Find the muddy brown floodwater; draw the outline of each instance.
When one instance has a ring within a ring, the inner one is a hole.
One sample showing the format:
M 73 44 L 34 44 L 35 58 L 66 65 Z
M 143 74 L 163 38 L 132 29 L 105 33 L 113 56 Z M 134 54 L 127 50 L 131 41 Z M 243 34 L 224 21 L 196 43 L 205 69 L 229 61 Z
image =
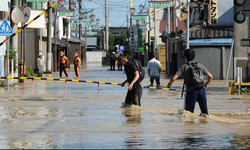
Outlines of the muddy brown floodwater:
M 5 149 L 29 149 L 33 148 L 52 149 L 73 148 L 100 149 L 141 149 L 145 148 L 154 149 L 218 149 L 250 149 L 250 97 L 247 95 L 228 95 L 228 88 L 222 80 L 213 80 L 210 86 L 207 90 L 209 116 L 199 116 L 200 109 L 197 103 L 193 114 L 183 110 L 184 99 L 180 97 L 181 92 L 144 88 L 141 102 L 143 107 L 134 106 L 130 108 L 120 108 L 121 104 L 125 98 L 127 87 L 121 87 L 117 85 L 113 85 L 99 84 L 100 90 L 98 96 L 97 84 L 72 82 L 67 82 L 67 95 L 65 95 L 65 83 L 57 81 L 34 81 L 34 91 L 32 95 L 32 82 L 26 79 L 25 83 L 21 83 L 16 86 L 7 88 L 1 88 L 0 104 L 0 148 Z M 81 80 L 87 80 L 120 83 L 126 78 L 122 71 L 107 71 L 108 67 L 94 66 L 89 66 L 87 69 L 81 70 Z M 183 80 L 179 79 L 173 84 L 173 88 L 181 88 Z M 166 86 L 169 79 L 162 75 L 161 80 L 161 85 Z M 43 76 L 58 78 L 58 72 Z M 149 77 L 146 77 L 141 85 L 149 85 Z M 73 70 L 69 70 L 69 78 L 73 80 L 74 76 Z

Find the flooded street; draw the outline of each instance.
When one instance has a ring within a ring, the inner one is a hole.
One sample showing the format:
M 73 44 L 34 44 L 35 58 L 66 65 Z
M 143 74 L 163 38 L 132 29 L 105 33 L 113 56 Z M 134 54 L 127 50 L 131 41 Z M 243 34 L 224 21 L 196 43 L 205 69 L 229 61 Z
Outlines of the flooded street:
M 228 90 L 228 86 L 221 80 L 213 80 L 210 86 L 207 90 L 208 106 L 209 116 L 199 116 L 200 110 L 198 103 L 196 105 L 194 114 L 190 113 L 183 110 L 184 99 L 181 96 L 181 92 L 143 88 L 142 100 L 141 101 L 142 107 L 120 108 L 121 104 L 125 99 L 127 88 L 116 85 L 100 84 L 98 93 L 98 85 L 94 83 L 66 82 L 67 87 L 65 90 L 65 82 L 55 81 L 34 80 L 34 88 L 32 94 L 32 81 L 25 79 L 25 83 L 21 83 L 13 87 L 5 88 L 0 89 L 1 94 L 0 99 L 0 149 L 17 149 L 21 148 L 28 149 L 34 148 L 51 149 L 78 149 L 82 148 L 87 149 L 163 149 L 192 149 L 196 148 L 203 149 L 250 149 L 250 95 L 229 95 Z M 104 67 L 92 65 L 85 69 L 80 70 L 80 80 L 101 81 L 105 82 L 120 83 L 124 81 L 127 76 L 121 71 L 108 71 L 109 67 Z M 180 79 L 173 84 L 173 88 L 182 89 L 183 80 Z M 161 85 L 166 86 L 169 80 L 163 74 L 161 80 Z M 58 78 L 58 72 L 51 74 L 45 74 L 44 77 L 54 78 Z M 149 85 L 149 78 L 147 74 L 142 83 L 144 86 Z M 73 70 L 68 70 L 69 75 L 68 79 L 74 79 L 75 77 Z

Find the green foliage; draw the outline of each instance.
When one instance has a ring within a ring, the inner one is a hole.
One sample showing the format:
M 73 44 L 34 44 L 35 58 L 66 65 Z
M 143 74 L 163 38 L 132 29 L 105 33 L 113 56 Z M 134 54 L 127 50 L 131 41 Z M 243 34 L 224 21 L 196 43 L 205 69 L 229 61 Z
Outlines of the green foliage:
M 242 88 L 241 87 L 241 92 L 244 93 L 250 93 L 250 88 L 246 87 Z M 239 93 L 239 89 L 236 89 L 236 93 Z
M 124 46 L 126 45 L 127 33 L 125 32 L 121 34 L 114 34 L 110 33 L 109 36 L 109 50 L 107 51 L 107 55 L 111 54 L 114 50 L 116 53 L 117 48 L 116 50 L 116 45 L 124 45 Z M 97 37 L 97 45 L 101 45 L 100 43 L 103 35 L 100 33 L 96 33 L 98 34 L 90 35 L 87 34 L 87 37 Z M 85 36 L 84 34 L 83 36 Z
M 9 59 L 15 59 L 16 58 L 16 54 L 17 52 L 13 50 L 13 48 L 11 44 L 9 46 Z M 7 49 L 5 52 L 4 58 L 6 61 L 7 57 Z
M 34 76 L 34 72 L 31 66 L 26 66 L 26 70 L 24 74 L 27 78 L 28 77 Z
M 111 52 L 117 52 L 117 47 L 115 46 L 110 46 L 108 52 L 107 51 L 107 56 L 109 56 L 113 53 Z

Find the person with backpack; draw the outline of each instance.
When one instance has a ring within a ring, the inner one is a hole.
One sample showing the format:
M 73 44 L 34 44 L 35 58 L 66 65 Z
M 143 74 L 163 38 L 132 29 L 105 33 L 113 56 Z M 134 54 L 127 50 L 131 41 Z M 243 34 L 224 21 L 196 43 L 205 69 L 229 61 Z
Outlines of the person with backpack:
M 67 57 L 65 56 L 63 51 L 60 51 L 60 56 L 59 57 L 57 66 L 60 70 L 60 77 L 62 77 L 62 72 L 63 70 L 66 76 L 67 77 L 68 77 L 67 70 L 66 69 L 69 63 L 69 61 Z
M 80 57 L 79 57 L 77 52 L 75 52 L 74 55 L 75 55 L 74 62 L 74 68 L 76 77 L 80 77 L 79 70 L 81 64 L 81 60 Z
M 201 112 L 201 116 L 203 114 L 207 114 L 208 116 L 207 100 L 205 88 L 207 88 L 209 83 L 211 82 L 213 77 L 211 73 L 201 64 L 197 62 L 194 61 L 195 55 L 195 51 L 191 50 L 193 49 L 187 49 L 189 50 L 185 50 L 184 54 L 187 61 L 187 63 L 183 64 L 178 70 L 174 76 L 173 76 L 166 87 L 170 88 L 172 84 L 178 77 L 183 75 L 184 77 L 184 83 L 186 87 L 186 94 L 184 106 L 184 109 L 193 113 L 194 111 L 195 106 L 196 102 L 198 102 L 200 107 Z M 203 77 L 205 74 L 208 78 L 205 84 L 204 82 Z
M 131 54 L 132 53 L 128 50 L 124 50 L 121 58 L 123 65 L 124 63 L 124 68 L 126 75 L 127 79 L 122 83 L 121 84 L 122 88 L 127 82 L 128 84 L 128 91 L 124 103 L 122 103 L 122 108 L 126 107 L 130 107 L 132 105 L 136 105 L 141 106 L 141 102 L 140 102 L 142 94 L 142 87 L 140 83 L 141 80 L 143 80 L 145 72 L 143 71 L 145 70 L 139 70 L 142 68 L 140 62 L 132 59 Z M 140 74 L 141 72 L 141 76 Z
M 155 80 L 158 88 L 160 85 L 160 72 L 162 71 L 161 69 L 162 65 L 161 64 L 156 58 L 156 54 L 154 53 L 153 52 L 152 59 L 148 62 L 147 66 L 148 72 L 148 74 L 150 78 L 150 86 L 153 86 L 154 80 Z

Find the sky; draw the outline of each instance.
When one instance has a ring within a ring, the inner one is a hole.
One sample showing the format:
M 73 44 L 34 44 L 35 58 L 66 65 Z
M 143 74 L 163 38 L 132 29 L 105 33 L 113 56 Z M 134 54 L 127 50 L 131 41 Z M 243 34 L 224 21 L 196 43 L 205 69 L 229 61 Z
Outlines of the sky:
M 109 10 L 109 27 L 126 27 L 127 25 L 127 19 L 126 17 L 129 12 L 129 9 L 131 4 L 131 0 L 107 0 L 107 6 Z M 95 15 L 95 19 L 100 19 L 99 27 L 100 26 L 105 26 L 105 0 L 82 0 L 82 3 L 83 11 L 89 11 L 93 9 L 93 12 L 91 12 Z M 135 13 L 136 15 L 139 11 L 139 5 L 145 5 L 145 9 L 143 11 L 145 12 L 147 9 L 149 5 L 148 2 L 148 0 L 133 0 L 133 6 L 135 9 Z

